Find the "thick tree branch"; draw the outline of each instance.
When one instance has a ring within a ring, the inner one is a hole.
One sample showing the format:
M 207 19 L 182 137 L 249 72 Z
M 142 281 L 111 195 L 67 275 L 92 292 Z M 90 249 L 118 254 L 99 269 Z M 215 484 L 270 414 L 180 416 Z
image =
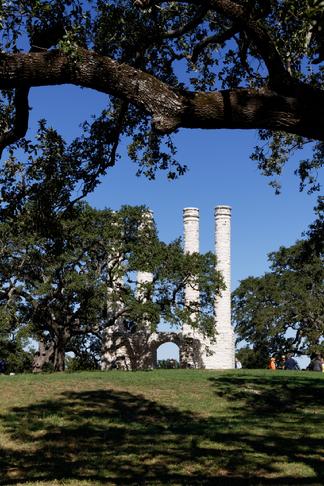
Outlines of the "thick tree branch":
M 107 57 L 101 56 L 92 51 L 79 48 L 73 59 L 58 50 L 54 50 L 43 53 L 36 53 L 0 54 L 0 89 L 13 89 L 28 86 L 34 87 L 67 84 L 72 84 L 90 88 L 127 100 L 152 114 L 157 128 L 165 132 L 174 130 L 178 120 L 173 120 L 182 109 L 182 97 L 171 88 L 154 77 L 145 73 L 126 64 L 120 64 Z
M 12 89 L 50 85 L 71 84 L 94 89 L 126 100 L 152 115 L 155 128 L 162 133 L 169 133 L 180 127 L 189 128 L 220 128 L 257 129 L 264 128 L 275 130 L 281 130 L 314 139 L 324 140 L 322 125 L 324 117 L 324 92 L 320 90 L 308 91 L 308 87 L 299 86 L 298 91 L 293 88 L 291 96 L 285 96 L 273 91 L 264 89 L 236 89 L 204 93 L 200 92 L 178 91 L 149 74 L 125 64 L 120 64 L 110 58 L 99 55 L 92 51 L 80 48 L 75 55 L 74 62 L 59 50 L 55 50 L 43 53 L 34 53 L 2 54 L 0 58 L 0 89 Z
M 16 142 L 25 136 L 28 129 L 29 111 L 28 99 L 30 87 L 28 86 L 24 86 L 16 89 L 14 98 L 15 114 L 14 120 L 12 128 L 0 136 L 0 160 L 3 151 L 6 147 Z M 38 39 L 34 37 L 34 41 L 44 45 L 40 46 L 33 45 L 29 52 L 37 52 L 45 50 L 53 45 L 55 45 L 57 41 L 57 36 L 62 34 L 61 30 L 56 25 L 50 36 L 48 31 L 42 33 L 42 37 L 39 35 L 41 32 L 38 32 Z M 53 31 L 55 35 L 55 41 L 53 38 Z M 32 38 L 31 42 L 33 42 Z

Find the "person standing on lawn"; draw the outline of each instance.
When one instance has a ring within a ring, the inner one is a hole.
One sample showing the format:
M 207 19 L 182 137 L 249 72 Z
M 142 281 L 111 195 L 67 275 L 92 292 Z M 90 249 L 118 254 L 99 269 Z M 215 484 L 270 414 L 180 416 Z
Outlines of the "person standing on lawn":
M 322 362 L 322 358 L 320 354 L 316 354 L 312 360 L 311 361 L 307 368 L 310 371 L 314 371 L 321 372 L 323 371 Z
M 296 360 L 294 359 L 292 354 L 288 354 L 284 365 L 284 369 L 287 370 L 300 370 L 300 368 Z
M 6 370 L 6 362 L 5 360 L 0 358 L 0 374 L 4 374 Z
M 275 357 L 271 357 L 268 364 L 268 369 L 270 369 L 275 370 L 276 368 L 276 361 Z

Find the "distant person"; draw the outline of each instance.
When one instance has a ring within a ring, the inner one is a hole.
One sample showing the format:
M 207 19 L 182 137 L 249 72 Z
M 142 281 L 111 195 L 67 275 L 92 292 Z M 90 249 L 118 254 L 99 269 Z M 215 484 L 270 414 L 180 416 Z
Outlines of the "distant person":
M 242 365 L 238 358 L 236 358 L 235 361 L 235 368 L 238 369 L 242 369 Z
M 0 359 L 0 374 L 4 374 L 6 370 L 6 361 L 4 359 Z
M 270 369 L 275 370 L 276 368 L 276 361 L 275 357 L 271 357 L 268 363 L 268 369 Z
M 307 368 L 309 371 L 313 371 L 322 372 L 323 370 L 323 365 L 322 358 L 320 354 L 316 354 L 312 360 L 311 361 Z
M 296 360 L 294 359 L 292 354 L 288 354 L 284 365 L 284 369 L 287 370 L 300 370 L 300 368 Z
M 279 360 L 277 368 L 280 369 L 285 369 L 286 356 L 284 355 L 282 355 Z

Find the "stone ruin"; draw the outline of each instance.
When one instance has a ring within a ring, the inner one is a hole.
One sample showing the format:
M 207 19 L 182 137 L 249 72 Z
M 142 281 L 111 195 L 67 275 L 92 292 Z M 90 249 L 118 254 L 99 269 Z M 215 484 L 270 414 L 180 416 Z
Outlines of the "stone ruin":
M 163 343 L 174 343 L 179 347 L 180 367 L 185 368 L 208 369 L 231 369 L 235 367 L 235 354 L 234 335 L 231 323 L 231 264 L 230 249 L 231 227 L 231 207 L 222 205 L 215 208 L 215 251 L 217 258 L 217 268 L 222 274 L 227 287 L 215 301 L 215 312 L 216 318 L 215 325 L 217 333 L 216 342 L 212 342 L 190 326 L 184 322 L 180 332 L 152 332 L 148 323 L 147 329 L 133 332 L 126 330 L 123 322 L 117 323 L 106 331 L 103 347 L 101 366 L 102 370 L 117 369 L 127 370 L 144 369 L 151 369 L 157 367 L 157 350 Z M 184 232 L 184 250 L 189 253 L 199 252 L 199 208 L 185 208 L 183 212 Z M 199 301 L 199 290 L 188 286 L 185 292 L 185 296 L 189 301 Z M 149 282 L 152 278 L 151 274 L 144 272 L 138 272 L 137 282 Z

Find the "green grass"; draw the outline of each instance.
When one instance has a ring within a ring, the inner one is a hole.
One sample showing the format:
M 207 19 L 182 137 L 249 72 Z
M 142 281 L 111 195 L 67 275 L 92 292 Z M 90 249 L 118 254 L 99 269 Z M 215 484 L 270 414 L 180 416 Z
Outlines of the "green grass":
M 101 372 L 66 374 L 0 376 L 0 485 L 81 485 L 192 485 L 299 484 L 324 485 L 324 374 L 307 372 L 237 371 L 220 372 L 185 370 L 157 370 L 153 372 Z

